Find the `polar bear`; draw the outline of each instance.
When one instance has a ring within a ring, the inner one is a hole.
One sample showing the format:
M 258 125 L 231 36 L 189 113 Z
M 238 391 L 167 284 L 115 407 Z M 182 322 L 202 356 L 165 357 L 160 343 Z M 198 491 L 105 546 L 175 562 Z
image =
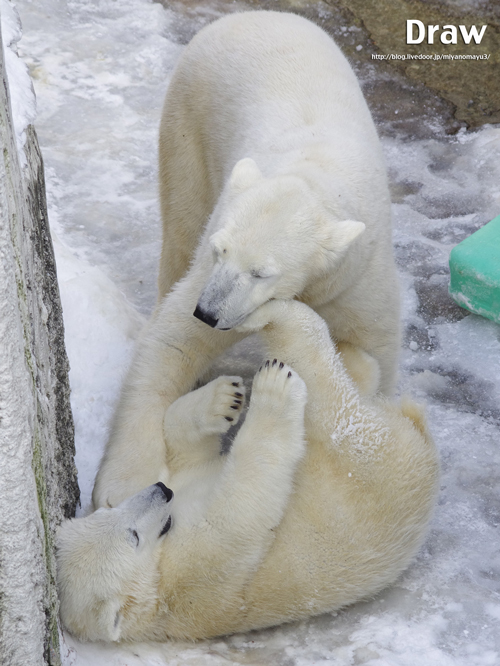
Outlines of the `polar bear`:
M 353 346 L 375 359 L 380 370 L 379 391 L 389 395 L 394 387 L 400 338 L 398 285 L 391 243 L 390 201 L 382 151 L 375 127 L 356 79 L 341 51 L 320 28 L 293 14 L 257 11 L 227 16 L 202 29 L 185 50 L 169 84 L 160 130 L 160 195 L 164 223 L 158 305 L 141 340 L 123 393 L 93 493 L 95 506 L 116 506 L 122 499 L 159 480 L 168 485 L 169 469 L 160 463 L 163 444 L 161 424 L 166 407 L 193 387 L 214 359 L 243 336 L 236 329 L 254 309 L 270 299 L 300 299 L 315 309 L 327 322 L 350 370 L 360 378 Z M 143 471 L 140 480 L 134 472 L 139 468 Z
M 197 639 L 266 627 L 336 609 L 373 594 L 392 582 L 408 564 L 421 543 L 435 501 L 438 478 L 438 456 L 419 407 L 409 402 L 400 407 L 381 397 L 361 397 L 345 369 L 324 321 L 307 305 L 294 301 L 269 301 L 248 317 L 244 325 L 247 331 L 261 328 L 270 358 L 256 374 L 248 413 L 229 453 L 221 457 L 216 435 L 240 414 L 244 396 L 239 379 L 225 376 L 176 400 L 166 411 L 164 423 L 171 491 L 159 482 L 111 509 L 102 508 L 90 516 L 65 522 L 58 533 L 57 561 L 62 620 L 72 634 L 91 641 Z

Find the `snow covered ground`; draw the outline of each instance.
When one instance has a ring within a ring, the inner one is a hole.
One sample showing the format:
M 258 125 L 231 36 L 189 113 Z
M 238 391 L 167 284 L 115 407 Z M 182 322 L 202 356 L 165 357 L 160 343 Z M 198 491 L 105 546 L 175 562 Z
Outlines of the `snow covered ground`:
M 476 132 L 449 137 L 437 129 L 433 137 L 416 139 L 386 131 L 380 126 L 393 190 L 396 252 L 402 280 L 405 333 L 401 362 L 401 389 L 427 401 L 430 424 L 442 456 L 442 481 L 439 502 L 427 541 L 415 562 L 395 585 L 371 600 L 342 611 L 283 627 L 194 644 L 177 643 L 120 647 L 82 645 L 66 634 L 64 649 L 67 666 L 198 665 L 241 664 L 288 666 L 357 666 L 497 666 L 500 662 L 500 326 L 454 307 L 447 294 L 448 257 L 451 247 L 500 212 L 500 127 L 487 126 Z M 160 232 L 156 179 L 156 138 L 161 106 L 171 70 L 187 39 L 207 18 L 221 11 L 215 1 L 207 4 L 204 13 L 187 17 L 146 0 L 17 0 L 25 34 L 18 46 L 33 78 L 38 107 L 36 125 L 45 161 L 49 207 L 64 311 L 77 442 L 77 460 L 84 509 L 88 501 L 114 403 L 138 330 L 154 304 Z M 249 375 L 255 358 L 233 354 L 228 362 L 232 371 Z

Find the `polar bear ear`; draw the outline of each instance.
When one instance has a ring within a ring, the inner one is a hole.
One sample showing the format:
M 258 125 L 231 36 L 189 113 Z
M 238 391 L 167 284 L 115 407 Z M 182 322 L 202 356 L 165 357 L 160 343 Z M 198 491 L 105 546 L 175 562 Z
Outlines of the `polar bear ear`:
M 243 191 L 262 178 L 262 175 L 257 165 L 253 159 L 249 158 L 244 158 L 237 162 L 232 171 L 229 182 L 231 189 L 238 191 Z
M 323 247 L 334 256 L 331 257 L 335 260 L 338 260 L 344 256 L 351 245 L 366 229 L 365 224 L 361 222 L 352 220 L 346 220 L 338 222 L 333 222 L 330 227 L 328 235 Z
M 218 255 L 226 254 L 226 247 L 228 244 L 228 237 L 225 229 L 221 229 L 216 232 L 210 236 L 209 241 L 209 245 L 212 251 Z

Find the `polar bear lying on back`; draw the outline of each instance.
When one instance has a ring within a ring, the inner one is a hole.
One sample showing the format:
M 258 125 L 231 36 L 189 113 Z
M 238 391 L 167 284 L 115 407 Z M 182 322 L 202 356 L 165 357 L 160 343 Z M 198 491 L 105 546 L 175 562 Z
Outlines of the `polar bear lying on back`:
M 374 593 L 396 579 L 418 549 L 431 513 L 437 489 L 438 466 L 435 448 L 416 405 L 396 406 L 381 398 L 360 398 L 331 341 L 325 322 L 306 305 L 292 301 L 271 301 L 248 317 L 246 329 L 261 328 L 271 358 L 283 360 L 267 362 L 255 377 L 248 415 L 226 457 L 219 454 L 219 435 L 240 411 L 243 396 L 239 378 L 223 377 L 175 401 L 167 411 L 164 425 L 173 494 L 160 484 L 148 488 L 112 509 L 100 509 L 91 516 L 66 522 L 59 531 L 57 558 L 62 621 L 70 631 L 83 640 L 165 640 L 169 638 L 195 639 L 260 628 L 333 610 Z
M 164 460 L 162 422 L 166 408 L 195 385 L 214 359 L 243 336 L 235 329 L 255 308 L 272 298 L 302 300 L 316 310 L 326 321 L 352 375 L 352 346 L 361 348 L 378 361 L 381 392 L 390 394 L 394 386 L 399 345 L 399 296 L 391 242 L 390 203 L 384 162 L 377 133 L 353 71 L 336 45 L 321 29 L 304 19 L 290 14 L 260 11 L 226 16 L 203 29 L 184 51 L 169 85 L 160 131 L 160 187 L 163 221 L 163 245 L 159 279 L 160 302 L 140 343 L 125 386 L 93 493 L 94 507 L 111 506 L 158 480 L 169 484 L 169 472 Z

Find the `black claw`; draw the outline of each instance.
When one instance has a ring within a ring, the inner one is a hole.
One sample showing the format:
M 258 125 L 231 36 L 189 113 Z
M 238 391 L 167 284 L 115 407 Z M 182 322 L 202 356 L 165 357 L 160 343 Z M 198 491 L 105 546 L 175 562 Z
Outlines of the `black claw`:
M 268 359 L 265 364 L 265 367 L 269 367 L 270 362 Z
M 277 359 L 274 359 L 272 363 L 273 368 L 276 364 L 277 362 Z
M 235 405 L 231 405 L 230 408 L 235 410 L 239 409 L 239 407 Z
M 243 396 L 244 395 L 238 392 L 235 392 L 234 395 L 235 396 L 239 398 L 242 398 Z
M 234 403 L 238 405 L 240 405 L 243 403 L 239 400 L 234 400 Z
M 289 370 L 287 377 L 290 378 L 292 376 L 292 372 L 290 371 Z
M 232 386 L 237 387 L 239 387 L 239 382 L 234 382 L 233 381 Z
M 259 372 L 261 372 L 263 366 L 261 365 L 258 371 Z
M 279 367 L 279 369 L 282 369 L 284 367 L 284 363 L 282 362 L 280 362 Z
M 234 419 L 231 417 L 225 416 L 227 417 L 224 417 L 227 421 L 232 422 Z

